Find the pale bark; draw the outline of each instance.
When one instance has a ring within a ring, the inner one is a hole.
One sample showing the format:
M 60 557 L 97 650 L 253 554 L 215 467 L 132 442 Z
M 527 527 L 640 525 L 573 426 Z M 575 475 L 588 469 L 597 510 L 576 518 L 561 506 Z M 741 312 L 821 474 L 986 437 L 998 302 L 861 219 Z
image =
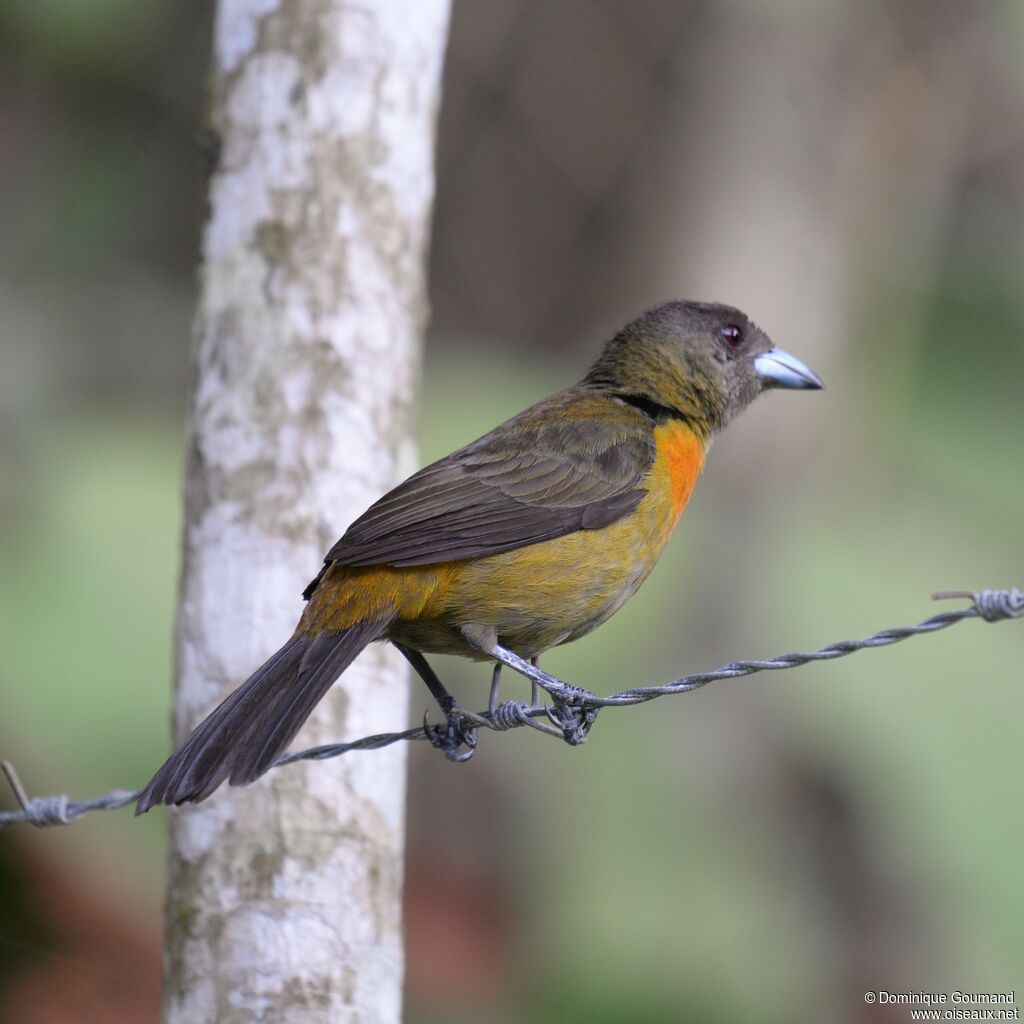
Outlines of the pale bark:
M 450 0 L 220 0 L 215 30 L 210 126 L 217 143 L 204 245 L 186 485 L 186 529 L 178 637 L 176 734 L 179 738 L 288 637 L 301 610 L 300 592 L 343 527 L 410 467 L 410 423 L 424 313 L 424 259 L 433 189 L 433 142 Z M 165 1016 L 166 1024 L 397 1021 L 401 1015 L 401 888 L 405 751 L 398 745 L 386 751 L 276 770 L 248 789 L 222 789 L 201 806 L 171 812 L 170 888 L 167 905 Z M 395 651 L 374 646 L 345 673 L 297 740 L 298 744 L 344 739 L 404 724 L 407 678 Z

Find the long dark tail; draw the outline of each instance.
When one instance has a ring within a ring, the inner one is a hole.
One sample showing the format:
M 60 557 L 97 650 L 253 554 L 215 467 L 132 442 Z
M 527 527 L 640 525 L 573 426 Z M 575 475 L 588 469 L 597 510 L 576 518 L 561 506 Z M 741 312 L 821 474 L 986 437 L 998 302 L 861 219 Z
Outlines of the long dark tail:
M 136 814 L 143 814 L 155 805 L 202 801 L 227 778 L 233 786 L 251 783 L 265 773 L 278 759 L 327 690 L 367 644 L 380 636 L 389 623 L 380 620 L 362 622 L 339 633 L 312 637 L 296 635 L 202 721 L 157 772 L 138 798 Z

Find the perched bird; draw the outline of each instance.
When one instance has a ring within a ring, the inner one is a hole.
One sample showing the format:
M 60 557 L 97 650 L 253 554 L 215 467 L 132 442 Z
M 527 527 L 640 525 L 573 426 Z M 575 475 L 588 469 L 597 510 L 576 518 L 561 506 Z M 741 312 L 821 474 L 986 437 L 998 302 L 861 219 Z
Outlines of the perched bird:
M 822 381 L 796 358 L 777 348 L 741 311 L 720 304 L 671 302 L 647 311 L 614 336 L 580 383 L 539 402 L 482 437 L 416 473 L 372 505 L 328 552 L 323 568 L 304 593 L 307 603 L 292 638 L 198 726 L 159 770 L 138 799 L 137 814 L 154 806 L 206 799 L 225 779 L 236 786 L 253 782 L 272 766 L 335 680 L 369 642 L 386 639 L 401 649 L 449 714 L 447 753 L 456 760 L 460 732 L 451 714 L 454 703 L 424 658 L 424 653 L 454 654 L 520 666 L 551 648 L 582 637 L 608 619 L 631 597 L 654 568 L 689 498 L 713 436 L 765 389 L 819 389 Z

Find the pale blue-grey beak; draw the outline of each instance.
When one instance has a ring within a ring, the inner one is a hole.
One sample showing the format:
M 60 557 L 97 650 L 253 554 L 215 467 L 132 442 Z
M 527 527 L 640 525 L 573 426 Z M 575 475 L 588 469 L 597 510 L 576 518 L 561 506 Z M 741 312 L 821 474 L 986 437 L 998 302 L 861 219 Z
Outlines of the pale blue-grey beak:
M 809 389 L 823 389 L 824 385 L 821 379 L 803 363 L 791 354 L 779 348 L 774 348 L 757 356 L 754 361 L 755 371 L 764 382 L 764 388 Z

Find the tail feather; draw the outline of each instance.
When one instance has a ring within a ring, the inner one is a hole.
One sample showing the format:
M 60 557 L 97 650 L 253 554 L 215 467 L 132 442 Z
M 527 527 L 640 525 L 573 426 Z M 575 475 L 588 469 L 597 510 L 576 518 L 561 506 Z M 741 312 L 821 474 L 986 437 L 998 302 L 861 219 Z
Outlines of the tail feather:
M 339 643 L 335 636 L 316 636 L 303 654 L 299 666 L 299 684 L 284 695 L 283 706 L 275 708 L 270 728 L 258 742 L 240 751 L 239 757 L 230 777 L 230 782 L 235 785 L 248 784 L 266 772 L 276 761 L 327 690 L 369 641 L 379 635 L 380 629 L 376 628 L 368 638 L 353 638 L 353 630 L 347 631 L 344 643 Z
M 382 635 L 388 621 L 364 621 L 338 633 L 312 637 L 295 635 L 221 704 L 177 748 L 141 793 L 135 811 L 140 815 L 156 805 L 203 801 L 227 778 L 232 785 L 246 785 L 261 776 L 276 762 L 328 689 L 368 643 Z

